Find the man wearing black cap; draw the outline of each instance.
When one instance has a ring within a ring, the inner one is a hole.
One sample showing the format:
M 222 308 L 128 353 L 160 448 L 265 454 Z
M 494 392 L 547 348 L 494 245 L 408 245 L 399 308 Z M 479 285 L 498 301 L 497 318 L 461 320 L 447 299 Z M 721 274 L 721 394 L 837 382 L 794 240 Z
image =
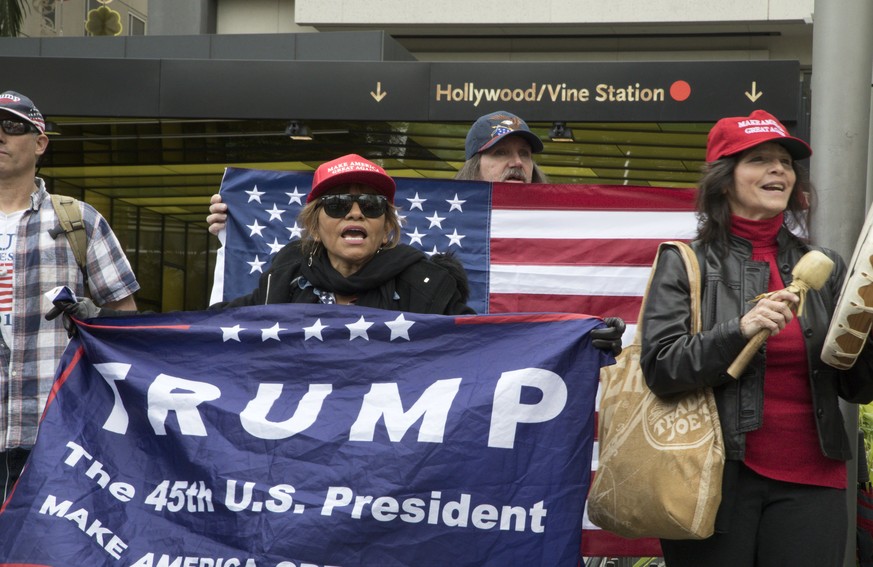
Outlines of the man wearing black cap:
M 468 132 L 465 144 L 465 164 L 454 178 L 460 180 L 474 180 L 494 182 L 548 183 L 547 177 L 533 161 L 532 154 L 541 152 L 544 146 L 540 138 L 531 131 L 524 120 L 514 114 L 504 111 L 497 111 L 485 115 L 477 119 Z
M 55 371 L 69 338 L 60 320 L 44 320 L 43 294 L 58 286 L 67 285 L 79 296 L 85 296 L 85 278 L 87 274 L 88 291 L 95 302 L 120 309 L 136 309 L 132 296 L 139 286 L 121 247 L 104 218 L 90 205 L 79 202 L 87 238 L 87 254 L 84 268 L 80 270 L 71 247 L 63 232 L 43 180 L 36 176 L 37 163 L 48 147 L 44 118 L 28 97 L 12 91 L 0 93 L 0 499 L 4 499 L 19 475 L 36 437 L 38 421 L 53 383 Z

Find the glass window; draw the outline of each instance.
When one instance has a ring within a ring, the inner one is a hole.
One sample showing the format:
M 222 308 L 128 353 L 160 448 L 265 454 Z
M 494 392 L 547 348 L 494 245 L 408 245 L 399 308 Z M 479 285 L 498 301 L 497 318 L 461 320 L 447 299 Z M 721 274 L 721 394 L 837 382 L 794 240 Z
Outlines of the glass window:
M 131 13 L 129 16 L 129 35 L 133 36 L 140 35 L 145 35 L 145 30 L 146 24 L 145 20 Z

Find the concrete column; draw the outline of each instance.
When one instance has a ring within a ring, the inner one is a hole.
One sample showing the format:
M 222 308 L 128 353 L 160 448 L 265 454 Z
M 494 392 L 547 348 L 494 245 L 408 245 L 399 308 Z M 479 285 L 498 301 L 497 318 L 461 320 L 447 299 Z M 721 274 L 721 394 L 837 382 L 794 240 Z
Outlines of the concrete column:
M 871 108 L 871 80 L 873 76 L 873 3 L 868 0 L 815 0 L 813 33 L 811 143 L 814 153 L 811 162 L 812 180 L 819 192 L 819 207 L 813 220 L 812 232 L 818 242 L 837 251 L 849 261 L 865 217 L 869 202 L 867 196 Z M 846 546 L 845 567 L 855 566 L 855 547 L 857 463 L 854 459 L 848 465 L 848 488 L 849 530 Z M 855 405 L 842 403 L 850 442 L 857 460 L 858 409 Z

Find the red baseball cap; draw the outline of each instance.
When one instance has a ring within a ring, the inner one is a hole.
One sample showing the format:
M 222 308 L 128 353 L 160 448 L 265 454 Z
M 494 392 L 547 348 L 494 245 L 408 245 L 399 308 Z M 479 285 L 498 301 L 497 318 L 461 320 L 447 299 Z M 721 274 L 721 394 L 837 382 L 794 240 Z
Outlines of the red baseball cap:
M 766 142 L 776 142 L 783 146 L 794 159 L 804 159 L 812 155 L 812 150 L 808 144 L 800 139 L 789 135 L 788 129 L 771 114 L 763 110 L 756 110 L 746 117 L 732 117 L 720 119 L 710 131 L 707 140 L 706 161 L 711 162 L 724 157 L 732 155 Z
M 320 197 L 329 190 L 337 186 L 345 184 L 361 184 L 371 187 L 384 196 L 393 204 L 396 187 L 395 181 L 378 165 L 356 154 L 349 154 L 325 163 L 319 166 L 314 174 L 312 188 L 307 198 L 307 204 Z

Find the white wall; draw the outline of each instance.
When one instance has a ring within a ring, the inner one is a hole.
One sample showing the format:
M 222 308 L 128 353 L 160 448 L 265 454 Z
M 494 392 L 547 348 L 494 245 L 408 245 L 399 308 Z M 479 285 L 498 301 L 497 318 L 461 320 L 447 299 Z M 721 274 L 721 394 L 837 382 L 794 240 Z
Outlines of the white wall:
M 689 0 L 544 0 L 534 3 L 529 0 L 505 0 L 499 3 L 470 0 L 380 0 L 372 1 L 350 0 L 296 0 L 296 20 L 299 24 L 316 26 L 327 25 L 443 25 L 447 24 L 530 25 L 542 24 L 567 25 L 602 23 L 626 24 L 635 23 L 799 22 L 813 14 L 814 0 Z
M 317 31 L 307 26 L 300 26 L 295 23 L 295 0 L 219 0 L 217 8 L 217 33 L 222 34 L 261 33 L 299 33 Z

